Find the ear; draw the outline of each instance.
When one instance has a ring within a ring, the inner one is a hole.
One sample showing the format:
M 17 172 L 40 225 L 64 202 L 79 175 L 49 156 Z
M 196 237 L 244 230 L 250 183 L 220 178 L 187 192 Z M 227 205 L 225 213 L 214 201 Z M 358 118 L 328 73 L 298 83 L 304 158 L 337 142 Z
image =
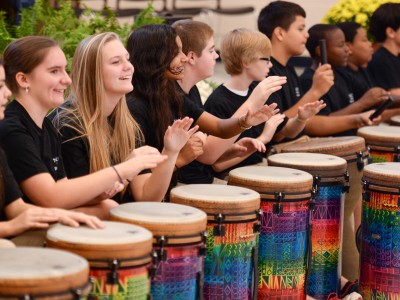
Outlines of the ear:
M 394 28 L 388 27 L 387 27 L 385 31 L 387 37 L 392 39 L 394 38 L 396 33 L 393 29 Z
M 283 28 L 278 26 L 278 27 L 275 28 L 273 32 L 272 36 L 276 38 L 277 40 L 282 42 L 283 40 L 283 34 L 284 30 Z
M 319 61 L 321 57 L 321 52 L 320 47 L 318 44 L 315 49 L 315 54 L 318 59 Z
M 189 51 L 187 55 L 188 62 L 187 63 L 192 65 L 195 64 L 195 59 L 196 61 L 197 56 L 193 51 Z
M 24 89 L 29 88 L 29 84 L 28 79 L 25 73 L 21 72 L 18 72 L 15 76 L 17 82 L 20 87 Z

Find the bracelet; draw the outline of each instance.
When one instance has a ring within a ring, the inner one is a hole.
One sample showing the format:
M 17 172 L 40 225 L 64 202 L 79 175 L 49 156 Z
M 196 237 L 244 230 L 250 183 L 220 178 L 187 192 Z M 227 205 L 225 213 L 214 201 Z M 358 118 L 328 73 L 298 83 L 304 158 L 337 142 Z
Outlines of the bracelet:
M 246 124 L 244 118 L 245 120 L 246 115 L 243 115 L 238 118 L 238 124 L 241 130 L 244 131 L 249 129 L 252 128 L 252 125 L 248 125 Z
M 112 166 L 111 166 L 117 175 L 120 183 L 123 184 L 123 180 L 119 173 L 113 164 Z
M 297 119 L 296 120 L 301 123 L 305 124 L 308 120 L 309 119 L 301 119 L 297 117 Z

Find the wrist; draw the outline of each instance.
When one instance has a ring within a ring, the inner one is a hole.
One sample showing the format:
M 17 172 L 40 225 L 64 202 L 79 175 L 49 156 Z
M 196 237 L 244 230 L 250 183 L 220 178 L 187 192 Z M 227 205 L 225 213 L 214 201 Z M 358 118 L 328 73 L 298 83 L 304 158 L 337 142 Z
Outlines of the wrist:
M 252 125 L 247 124 L 245 120 L 246 116 L 247 115 L 243 115 L 238 118 L 238 122 L 239 128 L 243 131 L 247 130 L 253 127 L 252 126 Z
M 299 117 L 298 116 L 295 120 L 300 123 L 305 124 L 307 123 L 308 119 L 309 118 L 304 119 Z

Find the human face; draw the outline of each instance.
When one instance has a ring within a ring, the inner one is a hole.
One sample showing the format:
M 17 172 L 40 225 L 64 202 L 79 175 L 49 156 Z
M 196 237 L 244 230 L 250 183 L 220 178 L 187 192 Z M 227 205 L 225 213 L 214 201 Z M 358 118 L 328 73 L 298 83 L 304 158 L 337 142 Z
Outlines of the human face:
M 309 36 L 308 31 L 307 33 L 305 22 L 305 18 L 301 16 L 296 16 L 295 20 L 289 27 L 287 31 L 282 29 L 282 41 L 285 45 L 285 47 L 291 56 L 303 54 L 306 48 L 306 42 Z
M 372 45 L 368 38 L 366 30 L 363 28 L 358 28 L 356 34 L 352 43 L 347 43 L 349 50 L 349 63 L 351 63 L 358 67 L 358 66 L 362 66 L 367 64 L 372 58 L 373 50 Z
M 134 68 L 129 59 L 129 54 L 123 45 L 119 40 L 113 40 L 105 43 L 102 53 L 102 68 L 103 72 L 102 76 L 105 93 L 105 100 L 113 101 L 114 107 L 121 98 L 121 97 L 133 90 L 132 79 Z
M 4 119 L 4 115 L 5 105 L 7 104 L 8 100 L 12 93 L 11 92 L 8 88 L 5 82 L 5 71 L 3 66 L 1 64 L 0 66 L 0 120 Z
M 261 81 L 266 78 L 268 74 L 271 67 L 273 66 L 270 59 L 270 55 L 260 55 L 257 59 L 253 61 L 245 67 L 245 70 L 247 70 L 247 74 L 250 80 L 253 81 Z
M 327 38 L 327 54 L 328 62 L 334 67 L 345 67 L 347 64 L 349 54 L 349 50 L 345 42 L 345 37 L 343 31 L 339 29 L 336 29 L 328 33 Z
M 177 36 L 176 39 L 176 43 L 178 48 L 178 52 L 177 54 L 172 60 L 170 64 L 169 69 L 166 70 L 166 77 L 171 80 L 182 80 L 184 75 L 185 66 L 188 60 L 187 61 L 187 56 L 183 53 L 182 48 L 182 44 L 181 40 L 179 36 Z
M 216 59 L 217 60 L 219 56 L 216 52 L 215 49 L 214 39 L 212 36 L 208 41 L 205 48 L 202 51 L 200 56 L 195 55 L 195 59 L 196 69 L 198 73 L 198 77 L 202 79 L 199 80 L 205 79 L 213 75 L 216 63 Z
M 59 106 L 64 102 L 64 94 L 68 86 L 72 82 L 66 71 L 67 61 L 63 52 L 58 46 L 49 49 L 43 61 L 37 66 L 34 69 L 31 73 L 25 74 L 26 78 L 26 83 L 29 90 L 29 97 L 37 102 L 42 107 L 44 112 Z M 21 91 L 21 93 L 25 93 L 25 91 Z

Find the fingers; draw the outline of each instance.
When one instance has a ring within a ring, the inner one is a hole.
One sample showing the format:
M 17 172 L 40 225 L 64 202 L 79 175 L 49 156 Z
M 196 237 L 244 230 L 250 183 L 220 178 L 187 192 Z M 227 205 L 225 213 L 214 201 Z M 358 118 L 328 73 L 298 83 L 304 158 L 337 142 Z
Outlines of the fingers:
M 199 127 L 200 126 L 196 125 L 194 127 L 189 130 L 188 129 L 188 134 L 191 136 L 198 131 Z

